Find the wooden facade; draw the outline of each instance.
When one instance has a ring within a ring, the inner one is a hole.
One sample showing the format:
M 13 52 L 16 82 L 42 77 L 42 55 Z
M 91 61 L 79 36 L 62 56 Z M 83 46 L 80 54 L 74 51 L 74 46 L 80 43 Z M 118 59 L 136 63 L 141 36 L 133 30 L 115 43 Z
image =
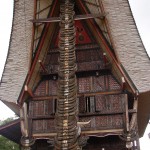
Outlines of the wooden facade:
M 142 135 L 147 121 L 146 117 L 143 118 L 143 125 L 140 121 L 142 114 L 142 110 L 148 117 L 149 111 L 146 106 L 145 110 L 141 109 L 147 101 L 145 97 L 145 92 L 150 91 L 148 88 L 150 79 L 145 75 L 140 79 L 140 71 L 138 78 L 136 72 L 140 69 L 133 63 L 139 60 L 127 58 L 128 48 L 134 55 L 136 44 L 132 51 L 133 43 L 129 40 L 135 37 L 135 43 L 141 43 L 140 38 L 136 31 L 136 38 L 134 33 L 130 34 L 127 28 L 131 28 L 132 23 L 135 29 L 137 28 L 133 22 L 133 17 L 127 0 L 121 0 L 117 3 L 108 0 L 96 1 L 85 0 L 87 1 L 75 0 L 75 4 L 74 9 L 75 13 L 76 43 L 76 51 L 75 49 L 76 61 L 77 95 L 77 124 L 79 129 L 78 144 L 79 148 L 85 150 L 124 150 L 129 149 L 136 150 L 140 150 L 139 139 Z M 60 0 L 35 0 L 30 5 L 30 1 L 26 0 L 24 4 L 25 9 L 30 8 L 29 15 L 26 11 L 29 20 L 25 27 L 26 34 L 30 36 L 26 42 L 31 48 L 27 48 L 26 59 L 26 63 L 19 64 L 21 69 L 26 64 L 26 73 L 19 80 L 22 85 L 22 89 L 18 84 L 15 92 L 19 94 L 14 95 L 12 90 L 13 99 L 17 99 L 17 103 L 19 112 L 22 136 L 21 141 L 22 147 L 30 147 L 34 150 L 43 150 L 54 149 L 55 145 L 56 129 L 56 120 L 55 116 L 57 112 L 58 100 L 59 49 L 58 46 L 59 40 L 60 4 Z M 15 1 L 15 9 L 22 10 L 21 5 L 23 0 Z M 128 17 L 130 21 L 125 24 L 120 25 L 121 19 Z M 123 9 L 121 13 L 122 18 L 119 20 L 120 13 L 116 11 L 117 7 Z M 145 56 L 144 48 L 140 50 L 141 56 Z M 10 98 L 3 94 L 1 97 L 6 99 L 10 102 Z M 149 63 L 147 58 L 143 58 L 146 64 Z M 143 79 L 144 87 L 139 86 Z M 147 80 L 147 85 L 144 80 L 144 76 Z M 5 89 L 5 85 L 2 84 L 3 89 Z M 149 66 L 146 71 L 150 71 Z M 15 20 L 13 25 L 15 28 Z M 128 65 L 130 61 L 131 66 Z M 31 5 L 33 6 L 31 10 Z

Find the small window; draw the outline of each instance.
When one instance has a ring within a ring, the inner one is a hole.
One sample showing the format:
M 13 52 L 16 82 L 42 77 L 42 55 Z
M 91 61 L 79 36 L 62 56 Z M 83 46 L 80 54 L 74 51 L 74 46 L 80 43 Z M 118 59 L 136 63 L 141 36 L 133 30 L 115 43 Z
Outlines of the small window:
M 79 105 L 78 103 L 79 106 L 78 111 L 79 109 L 79 113 L 94 113 L 96 109 L 95 106 L 96 108 L 95 103 L 95 97 L 94 96 L 90 97 L 86 97 L 83 96 L 79 97 L 78 101 L 79 99 Z
M 53 112 L 55 115 L 57 108 L 57 99 L 54 99 L 53 102 Z
M 86 97 L 86 112 L 91 112 L 91 113 L 95 112 L 95 97 L 94 96 L 92 97 Z

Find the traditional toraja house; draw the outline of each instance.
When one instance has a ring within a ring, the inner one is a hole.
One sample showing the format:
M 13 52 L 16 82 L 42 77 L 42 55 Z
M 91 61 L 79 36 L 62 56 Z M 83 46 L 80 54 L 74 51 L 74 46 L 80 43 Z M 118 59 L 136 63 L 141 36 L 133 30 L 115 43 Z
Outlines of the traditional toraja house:
M 0 127 L 0 133 L 10 139 L 21 144 L 22 148 L 27 149 L 31 147 L 36 150 L 59 149 L 68 150 L 66 149 L 109 150 L 120 150 L 127 149 L 140 150 L 139 137 L 142 137 L 149 119 L 150 107 L 150 60 L 146 52 L 140 37 L 131 12 L 128 0 L 91 0 L 14 0 L 14 13 L 12 31 L 8 54 L 0 86 L 0 99 L 20 117 L 20 120 L 16 120 L 6 125 Z

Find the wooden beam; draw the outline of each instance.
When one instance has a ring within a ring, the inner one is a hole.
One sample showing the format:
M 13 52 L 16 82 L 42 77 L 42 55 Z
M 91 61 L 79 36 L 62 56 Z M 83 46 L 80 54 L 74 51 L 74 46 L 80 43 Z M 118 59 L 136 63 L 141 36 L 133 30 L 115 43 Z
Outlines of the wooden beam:
M 76 15 L 74 19 L 75 21 L 80 20 L 90 19 L 99 18 L 103 19 L 105 16 L 105 14 L 86 14 L 82 15 Z M 49 17 L 51 18 L 37 19 L 29 20 L 33 23 L 49 23 L 56 22 L 60 22 L 60 17 Z
M 35 116 L 31 116 L 31 115 L 27 118 L 34 120 L 48 119 L 50 119 L 54 120 L 55 115 L 47 115 Z
M 136 112 L 132 114 L 131 120 L 130 123 L 130 130 L 132 130 L 136 128 L 137 122 L 137 116 L 138 102 L 138 97 L 137 97 L 135 98 L 134 99 L 133 110 L 136 110 Z
M 30 96 L 30 97 L 34 97 L 34 95 L 31 89 L 26 85 L 25 86 L 24 91 L 28 93 Z
M 117 111 L 119 112 L 115 111 L 117 112 L 109 111 L 111 112 L 99 112 L 85 113 L 87 112 L 83 113 L 79 113 L 79 117 L 82 117 L 80 118 L 85 117 L 91 117 L 94 116 L 92 117 L 97 116 L 104 116 L 117 115 L 122 115 L 126 112 L 122 111 Z
M 82 15 L 76 15 L 74 19 L 76 21 L 77 20 L 81 20 L 90 19 L 99 18 L 104 19 L 104 18 L 106 14 L 84 14 Z
M 126 121 L 125 119 L 126 123 L 126 131 L 129 132 L 129 119 L 128 106 L 128 98 L 126 93 L 125 102 L 125 115 Z
M 34 133 L 31 135 L 35 138 L 49 137 L 54 137 L 58 134 L 54 133 Z
M 99 130 L 87 131 L 83 131 L 82 130 L 81 135 L 89 135 L 92 134 L 90 135 L 95 134 L 112 134 L 110 135 L 118 134 L 118 135 L 122 133 L 123 131 L 123 129 L 109 129 L 107 130 Z
M 125 90 L 125 81 L 124 77 L 121 77 L 122 83 L 122 90 Z
M 41 60 L 37 61 L 39 62 L 42 69 L 45 73 L 49 73 L 48 72 L 45 67 Z
M 111 130 L 107 129 L 109 130 L 94 130 L 88 131 L 90 130 L 83 131 L 81 132 L 81 136 L 88 135 L 94 135 L 92 134 L 98 135 L 96 134 L 100 135 L 98 134 L 107 135 L 120 135 L 123 131 L 123 129 L 109 129 Z M 39 138 L 44 137 L 55 137 L 56 135 L 56 133 L 34 133 L 31 135 L 35 138 L 38 138 L 41 137 Z
M 98 92 L 84 93 L 78 93 L 77 96 L 80 97 L 84 95 L 86 97 L 98 95 L 112 95 L 119 94 L 123 94 L 121 90 L 118 90 L 114 91 L 106 91 Z M 35 96 L 31 99 L 34 101 L 49 100 L 57 98 L 57 95 L 54 95 L 50 96 L 45 96 L 39 97 L 40 96 Z
M 111 73 L 109 69 L 103 69 L 99 70 L 95 70 L 85 71 L 80 71 L 76 72 L 76 77 L 79 78 L 87 77 L 96 76 L 110 75 Z M 54 73 L 56 74 L 41 73 L 42 76 L 42 80 L 53 80 L 55 77 L 57 81 L 58 77 L 58 74 Z
M 126 112 L 122 111 L 119 111 L 121 112 L 100 112 L 86 113 L 79 113 L 79 117 L 82 117 L 80 118 L 85 117 L 98 116 L 113 115 L 123 114 Z M 33 120 L 48 119 L 54 119 L 55 118 L 55 114 L 52 114 L 48 115 L 34 116 L 30 115 L 28 118 Z M 132 109 L 128 111 L 131 111 L 128 113 L 134 113 L 137 111 Z M 20 120 L 24 120 L 22 117 Z
M 92 44 L 94 43 L 90 44 L 78 45 L 76 45 L 76 51 L 78 52 L 79 51 L 83 51 L 96 49 L 100 49 L 100 46 L 97 44 Z M 50 55 L 50 54 L 59 53 L 59 48 L 51 48 L 47 54 Z
M 122 115 L 126 112 L 122 111 L 115 112 L 112 111 L 108 112 L 98 112 L 86 113 L 88 112 L 83 113 L 79 113 L 79 115 L 78 115 L 80 118 L 85 117 L 99 116 L 103 116 L 118 115 Z M 55 114 L 50 114 L 52 115 L 47 115 L 35 116 L 31 116 L 31 114 L 28 118 L 35 120 L 44 119 L 54 119 L 55 118 Z

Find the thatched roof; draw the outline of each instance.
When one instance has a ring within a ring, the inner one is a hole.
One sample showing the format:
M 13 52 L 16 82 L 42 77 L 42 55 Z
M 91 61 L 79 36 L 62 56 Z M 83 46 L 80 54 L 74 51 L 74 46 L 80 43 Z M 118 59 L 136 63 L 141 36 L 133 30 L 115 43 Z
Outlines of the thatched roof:
M 80 2 L 85 3 L 91 14 L 92 13 L 106 13 L 106 19 L 109 30 L 110 37 L 113 48 L 116 55 L 120 64 L 125 68 L 125 70 L 136 87 L 140 94 L 139 105 L 138 118 L 138 122 L 139 126 L 140 136 L 142 135 L 147 124 L 150 111 L 149 106 L 150 106 L 149 101 L 148 94 L 150 90 L 150 60 L 146 52 L 140 37 L 129 5 L 128 0 L 117 0 L 119 1 L 111 0 L 84 0 Z M 29 69 L 30 53 L 32 37 L 32 25 L 28 20 L 33 19 L 33 15 L 34 1 L 28 0 L 20 0 L 14 2 L 14 15 L 12 31 L 9 50 L 1 82 L 0 89 L 0 99 L 4 101 L 12 102 L 16 102 L 18 98 L 22 88 Z M 101 26 L 101 20 L 95 19 L 98 25 Z M 147 108 L 143 109 L 147 103 Z M 142 123 L 140 122 L 142 117 Z M 141 95 L 144 94 L 144 96 Z
M 33 15 L 34 1 L 29 0 L 23 1 L 25 0 L 14 1 L 14 12 L 12 30 L 9 48 L 6 62 L 2 76 L 2 77 L 0 85 L 0 100 L 11 102 L 16 102 L 18 98 L 28 72 L 29 62 L 29 55 L 31 46 L 32 32 L 32 24 L 28 21 L 33 18 Z
M 139 34 L 129 5 L 128 0 L 113 1 L 107 0 L 98 1 L 96 0 L 92 1 L 88 0 L 84 0 L 89 9 L 92 14 L 97 13 L 95 14 L 102 13 L 102 12 L 106 14 L 107 23 L 109 28 L 112 42 L 115 53 L 117 55 L 118 59 L 123 66 L 133 82 L 140 93 L 148 91 L 150 91 L 150 75 L 149 77 L 150 71 L 150 59 L 146 51 L 142 42 Z M 96 20 L 99 25 L 101 24 Z

